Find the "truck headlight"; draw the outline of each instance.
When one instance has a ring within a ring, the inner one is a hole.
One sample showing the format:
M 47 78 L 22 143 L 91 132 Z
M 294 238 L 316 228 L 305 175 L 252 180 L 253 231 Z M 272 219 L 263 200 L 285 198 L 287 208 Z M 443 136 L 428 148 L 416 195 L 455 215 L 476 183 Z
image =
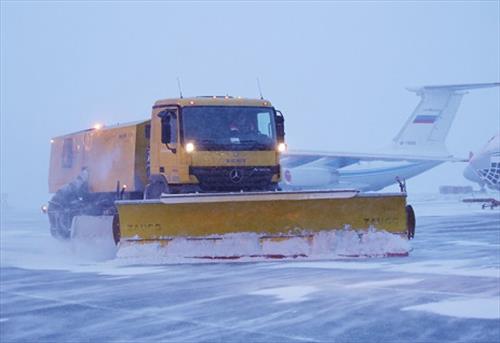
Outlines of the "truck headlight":
M 195 145 L 191 142 L 190 142 L 186 144 L 185 149 L 187 153 L 192 153 L 195 149 Z
M 279 143 L 277 147 L 277 150 L 280 152 L 285 152 L 287 148 L 286 144 L 284 143 Z

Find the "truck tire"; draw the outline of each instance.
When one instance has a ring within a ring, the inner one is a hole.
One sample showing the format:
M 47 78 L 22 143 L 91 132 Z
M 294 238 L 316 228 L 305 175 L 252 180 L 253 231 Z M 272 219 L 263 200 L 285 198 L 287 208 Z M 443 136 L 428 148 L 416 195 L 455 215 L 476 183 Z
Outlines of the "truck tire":
M 58 189 L 49 202 L 48 209 L 48 213 L 50 224 L 50 231 L 52 236 L 58 239 L 67 240 L 71 238 L 71 229 L 73 218 L 74 216 L 79 214 L 86 204 L 83 199 L 88 193 L 88 170 L 84 167 L 76 178 L 67 184 Z
M 57 239 L 68 240 L 71 235 L 71 228 L 73 216 L 72 212 L 66 209 L 66 210 L 56 205 L 49 204 L 48 211 L 49 220 L 50 224 L 50 232 L 53 237 Z

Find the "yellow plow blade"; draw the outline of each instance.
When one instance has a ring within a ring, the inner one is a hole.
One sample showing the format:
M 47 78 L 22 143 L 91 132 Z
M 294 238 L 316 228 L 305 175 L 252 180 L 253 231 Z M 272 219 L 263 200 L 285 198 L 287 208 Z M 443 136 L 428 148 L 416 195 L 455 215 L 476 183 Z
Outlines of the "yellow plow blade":
M 224 258 L 220 255 L 224 250 L 224 245 L 241 244 L 252 248 L 233 249 L 227 258 L 243 256 L 265 255 L 269 257 L 306 256 L 312 251 L 306 247 L 321 244 L 318 237 L 323 233 L 350 228 L 363 231 L 378 229 L 406 238 L 407 230 L 406 196 L 402 194 L 360 194 L 354 190 L 333 191 L 267 192 L 243 193 L 167 195 L 157 200 L 117 201 L 121 239 L 121 245 L 126 246 L 137 243 L 157 243 L 165 247 L 174 249 L 181 244 L 185 252 L 192 257 Z M 296 244 L 298 253 L 290 253 L 290 246 Z M 196 248 L 193 243 L 204 241 L 202 249 Z M 210 253 L 210 249 L 218 252 L 214 254 Z M 227 243 L 236 238 L 235 243 Z M 274 254 L 273 250 L 283 252 Z M 257 244 L 260 248 L 254 249 Z

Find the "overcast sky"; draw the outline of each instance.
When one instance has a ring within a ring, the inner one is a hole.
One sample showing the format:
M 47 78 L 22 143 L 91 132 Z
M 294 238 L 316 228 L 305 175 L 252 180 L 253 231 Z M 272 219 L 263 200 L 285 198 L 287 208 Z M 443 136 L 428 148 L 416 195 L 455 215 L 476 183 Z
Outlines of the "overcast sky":
M 389 144 L 418 102 L 418 97 L 404 89 L 408 86 L 499 81 L 500 40 L 499 1 L 383 2 L 246 2 L 238 3 L 216 2 L 85 2 L 1 1 L 1 189 L 13 206 L 35 207 L 48 200 L 47 185 L 50 137 L 89 127 L 98 121 L 109 124 L 148 118 L 154 100 L 178 95 L 176 77 L 181 77 L 184 95 L 228 94 L 251 97 L 259 96 L 255 78 L 260 77 L 264 96 L 286 115 L 288 145 L 293 149 L 365 151 Z M 479 148 L 500 129 L 499 88 L 474 91 L 465 96 L 447 140 L 449 151 L 462 157 Z M 446 164 L 408 181 L 409 191 L 436 191 L 440 184 L 467 184 L 462 176 L 463 164 Z

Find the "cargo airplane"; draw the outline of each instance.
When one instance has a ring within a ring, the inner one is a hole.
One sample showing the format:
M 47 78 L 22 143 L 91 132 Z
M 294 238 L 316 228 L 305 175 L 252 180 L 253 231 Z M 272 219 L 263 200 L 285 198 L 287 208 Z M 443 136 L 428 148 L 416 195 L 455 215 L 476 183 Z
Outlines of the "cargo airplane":
M 447 161 L 467 161 L 453 156 L 448 153 L 445 144 L 445 140 L 456 114 L 463 96 L 470 90 L 500 86 L 500 83 L 483 83 L 479 84 L 470 84 L 435 86 L 426 86 L 418 88 L 407 88 L 422 98 L 419 103 L 389 147 L 384 148 L 382 153 L 358 153 L 336 152 L 300 151 L 290 151 L 283 155 L 281 160 L 283 179 L 280 186 L 284 189 L 346 188 L 356 188 L 363 191 L 376 191 L 401 181 L 402 188 L 405 180 L 420 174 Z

